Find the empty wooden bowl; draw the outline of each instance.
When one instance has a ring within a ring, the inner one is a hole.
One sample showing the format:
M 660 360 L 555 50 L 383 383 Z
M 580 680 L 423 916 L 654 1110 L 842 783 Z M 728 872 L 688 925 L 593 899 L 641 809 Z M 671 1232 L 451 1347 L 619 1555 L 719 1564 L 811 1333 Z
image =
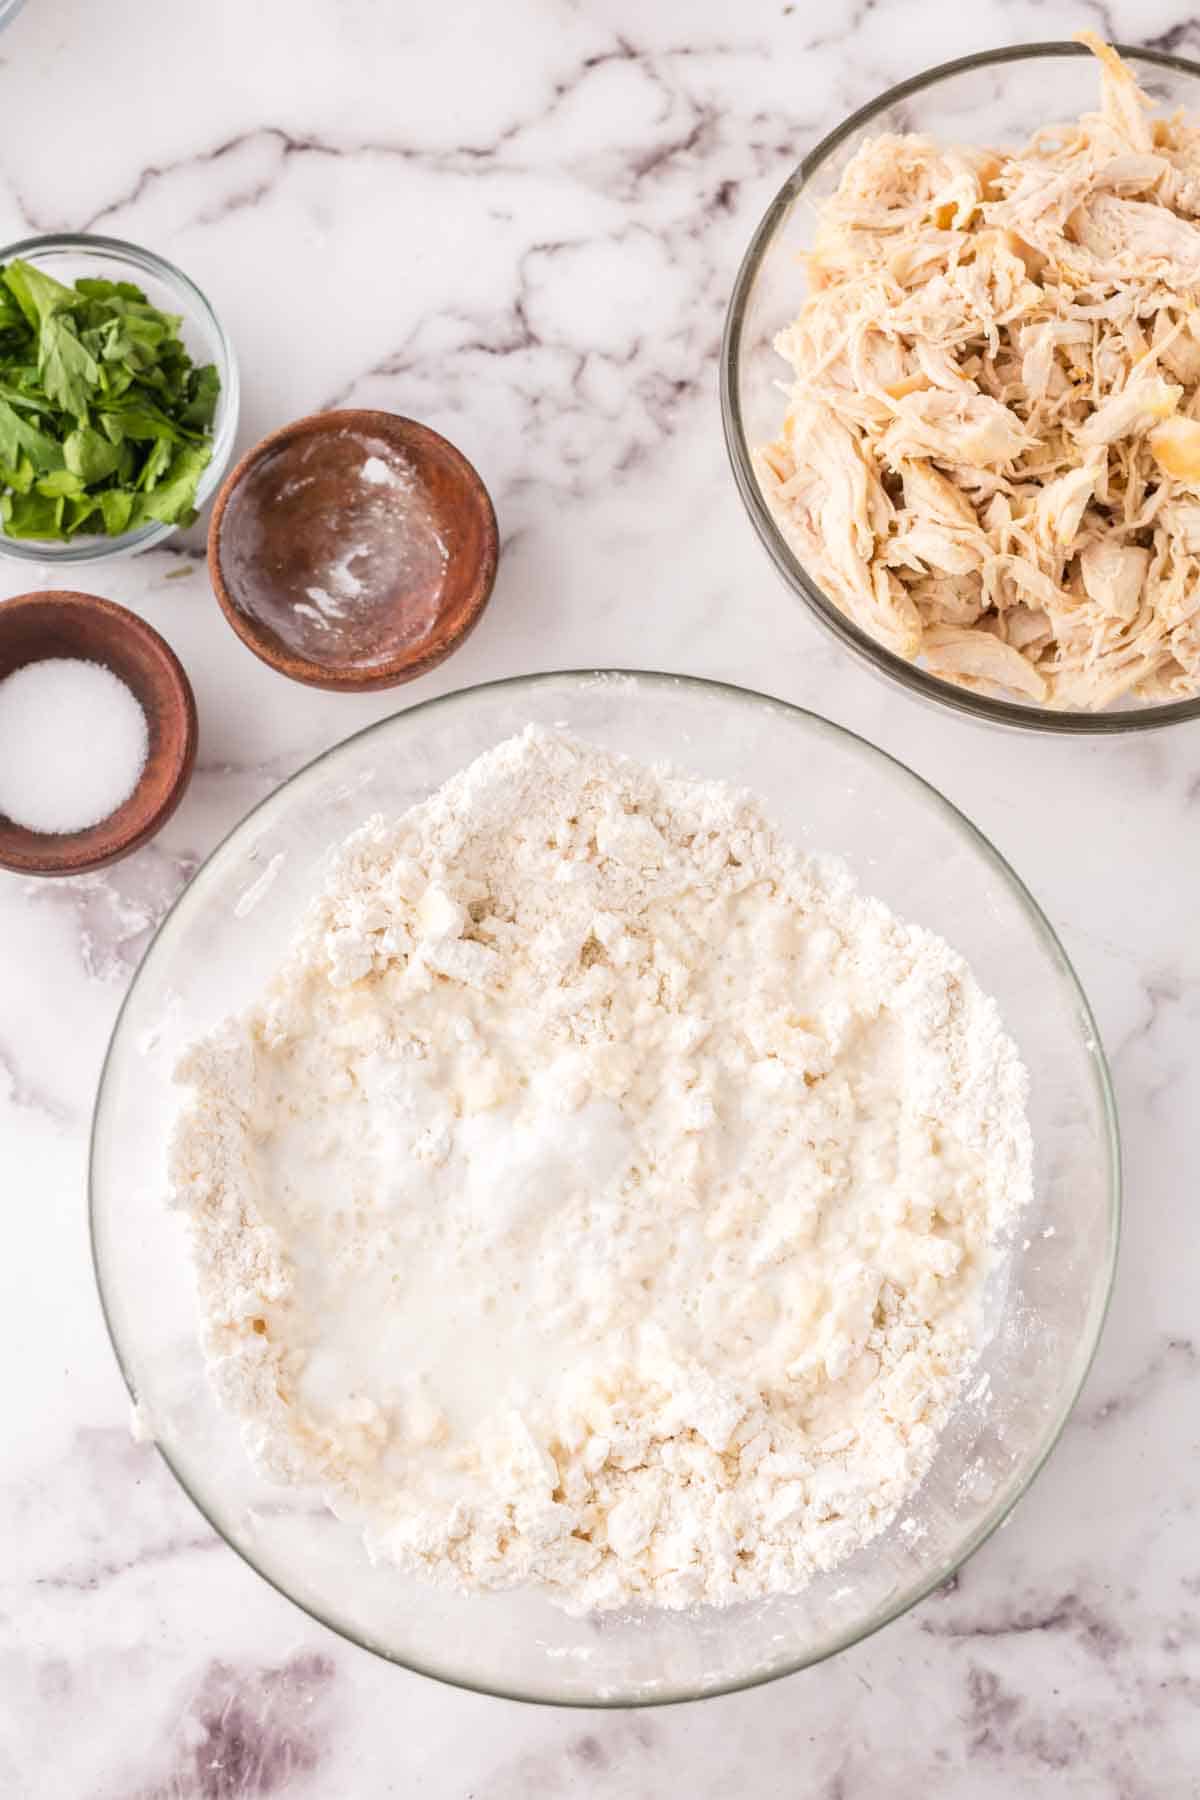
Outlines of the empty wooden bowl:
M 194 765 L 197 745 L 197 716 L 192 688 L 178 659 L 162 637 L 139 616 L 105 599 L 71 590 L 29 593 L 0 604 L 0 680 L 30 663 L 52 658 L 78 659 L 105 665 L 127 685 L 142 707 L 149 730 L 146 762 L 133 792 L 113 813 L 95 825 L 74 833 L 52 834 L 31 831 L 0 814 L 0 867 L 27 875 L 61 876 L 84 873 L 114 863 L 150 839 L 173 814 L 186 789 Z
M 388 412 L 358 409 L 312 414 L 269 435 L 239 462 L 219 492 L 209 529 L 208 556 L 212 584 L 225 616 L 243 642 L 263 661 L 294 680 L 333 691 L 371 691 L 410 681 L 440 663 L 461 644 L 478 621 L 492 592 L 498 557 L 498 528 L 489 495 L 473 466 L 451 443 L 423 424 Z

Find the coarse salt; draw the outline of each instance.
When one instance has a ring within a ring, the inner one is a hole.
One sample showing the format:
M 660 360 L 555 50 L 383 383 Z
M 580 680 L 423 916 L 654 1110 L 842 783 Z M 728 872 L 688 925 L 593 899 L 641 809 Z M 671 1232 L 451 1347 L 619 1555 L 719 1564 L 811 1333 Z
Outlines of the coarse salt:
M 114 813 L 132 795 L 147 760 L 148 728 L 145 713 L 129 687 L 105 665 L 80 659 L 49 658 L 24 665 L 0 682 L 0 812 L 17 825 L 40 834 L 63 834 L 89 829 Z

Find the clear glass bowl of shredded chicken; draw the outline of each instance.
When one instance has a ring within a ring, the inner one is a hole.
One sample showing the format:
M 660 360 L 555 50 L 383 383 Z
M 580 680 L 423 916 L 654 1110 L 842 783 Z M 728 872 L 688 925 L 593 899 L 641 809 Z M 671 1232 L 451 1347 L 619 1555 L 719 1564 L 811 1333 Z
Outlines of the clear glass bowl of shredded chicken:
M 1200 717 L 1200 72 L 1166 55 L 1113 49 L 1087 33 L 1079 43 L 1018 47 L 938 68 L 885 94 L 823 142 L 778 194 L 750 245 L 731 300 L 723 357 L 722 405 L 734 473 L 753 522 L 785 578 L 841 640 L 914 690 L 977 716 L 1058 731 L 1123 730 Z

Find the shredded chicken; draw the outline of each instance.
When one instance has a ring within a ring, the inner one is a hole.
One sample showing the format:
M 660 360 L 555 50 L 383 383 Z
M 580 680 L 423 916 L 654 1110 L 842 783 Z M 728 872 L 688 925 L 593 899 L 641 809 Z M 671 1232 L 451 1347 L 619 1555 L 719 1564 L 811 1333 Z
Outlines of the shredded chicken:
M 853 620 L 895 652 L 958 684 L 1063 709 L 1099 709 L 1120 700 L 1171 701 L 1200 693 L 1200 126 L 1158 117 L 1115 51 L 1090 33 L 1079 34 L 1101 61 L 1102 110 L 1040 131 L 1019 154 L 941 145 L 926 137 L 888 135 L 863 143 L 821 211 L 803 310 L 775 342 L 796 373 L 781 437 L 757 454 L 758 474 L 785 536 L 828 594 Z

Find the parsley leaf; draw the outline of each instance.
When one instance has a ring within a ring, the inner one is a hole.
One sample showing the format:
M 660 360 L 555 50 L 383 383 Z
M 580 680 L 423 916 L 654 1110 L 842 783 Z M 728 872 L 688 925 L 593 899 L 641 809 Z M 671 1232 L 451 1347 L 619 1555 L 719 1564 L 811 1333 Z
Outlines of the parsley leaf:
M 138 497 L 134 507 L 135 517 L 150 518 L 165 523 L 189 525 L 195 517 L 194 500 L 199 480 L 212 455 L 209 445 L 186 445 L 177 452 L 164 477 L 151 492 Z
M 120 458 L 119 447 L 108 438 L 90 426 L 80 426 L 64 440 L 63 449 L 66 467 L 89 485 L 100 482 L 117 468 Z
M 0 461 L 12 465 L 19 463 L 23 451 L 37 470 L 49 470 L 63 465 L 64 457 L 57 443 L 26 420 L 7 399 L 0 398 Z
M 34 483 L 35 492 L 47 497 L 77 496 L 83 492 L 83 483 L 79 477 L 65 467 L 40 477 Z
M 21 328 L 25 321 L 25 317 L 14 295 L 5 286 L 0 286 L 0 332 Z
M 215 365 L 209 364 L 192 371 L 188 378 L 187 389 L 188 399 L 180 415 L 182 423 L 195 430 L 208 431 L 212 426 L 220 389 L 220 380 Z
M 159 436 L 153 441 L 151 449 L 137 479 L 137 487 L 147 491 L 153 489 L 167 469 L 172 460 L 172 440 L 165 436 Z
M 210 458 L 220 383 L 215 366 L 194 367 L 180 334 L 182 319 L 153 306 L 135 283 L 87 277 L 67 287 L 32 264 L 16 261 L 0 266 L 0 529 L 14 537 L 63 539 L 81 531 L 116 535 L 150 521 L 186 525 L 194 518 L 197 487 Z
M 72 291 L 27 262 L 17 260 L 8 265 L 3 272 L 4 283 L 30 325 L 38 327 L 47 319 L 75 305 L 75 297 Z
M 103 515 L 105 530 L 110 535 L 119 535 L 129 528 L 134 502 L 134 495 L 127 490 L 113 489 L 101 493 L 97 496 Z
M 46 396 L 81 421 L 86 421 L 92 392 L 99 385 L 99 369 L 93 357 L 78 337 L 68 319 L 62 315 L 54 314 L 44 319 L 39 338 L 39 367 Z
M 7 486 L 21 493 L 27 493 L 31 490 L 34 480 L 34 468 L 27 456 L 22 455 L 15 466 L 8 466 L 0 461 L 0 490 Z
M 35 493 L 24 494 L 6 494 L 0 502 L 0 513 L 6 534 L 15 538 L 52 539 L 65 535 L 62 528 L 65 499 L 44 497 Z

